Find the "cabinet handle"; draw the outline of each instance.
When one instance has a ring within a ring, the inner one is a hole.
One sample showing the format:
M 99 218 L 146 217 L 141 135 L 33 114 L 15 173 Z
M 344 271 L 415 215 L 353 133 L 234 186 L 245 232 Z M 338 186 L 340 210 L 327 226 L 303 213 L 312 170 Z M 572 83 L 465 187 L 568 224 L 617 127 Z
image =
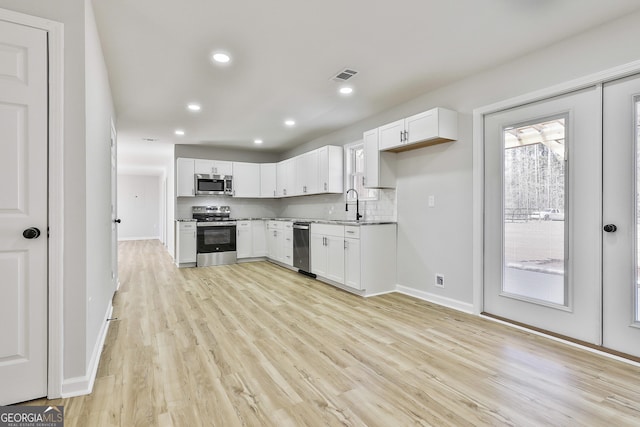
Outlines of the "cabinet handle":
M 354 231 L 345 231 L 349 234 L 354 234 Z
M 285 188 L 283 191 L 284 196 L 285 195 L 287 194 L 287 190 Z
M 276 194 L 276 190 L 273 191 L 273 195 L 275 198 Z
M 403 131 L 400 131 L 400 142 L 404 141 L 403 140 Z
M 324 186 L 324 190 L 327 191 L 327 184 L 325 181 Z
M 344 240 L 344 249 L 347 249 L 347 242 L 348 241 Z
M 365 178 L 363 175 L 362 180 L 362 185 L 365 186 Z

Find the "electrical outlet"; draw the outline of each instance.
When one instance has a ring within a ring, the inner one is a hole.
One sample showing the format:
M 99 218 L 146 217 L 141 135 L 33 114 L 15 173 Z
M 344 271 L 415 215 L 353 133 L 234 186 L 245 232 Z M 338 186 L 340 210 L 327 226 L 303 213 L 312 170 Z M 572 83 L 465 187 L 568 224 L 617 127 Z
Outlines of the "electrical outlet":
M 436 274 L 435 277 L 435 286 L 437 287 L 444 288 L 444 275 L 442 274 Z
M 429 195 L 428 198 L 428 207 L 432 208 L 435 207 L 435 196 L 433 195 Z

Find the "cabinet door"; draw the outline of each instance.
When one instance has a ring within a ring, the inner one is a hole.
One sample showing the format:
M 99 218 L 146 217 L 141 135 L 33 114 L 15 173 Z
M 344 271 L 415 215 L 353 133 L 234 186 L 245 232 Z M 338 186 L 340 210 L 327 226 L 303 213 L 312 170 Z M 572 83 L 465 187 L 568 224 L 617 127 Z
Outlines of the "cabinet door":
M 325 236 L 327 247 L 327 269 L 325 277 L 341 284 L 344 284 L 345 266 L 345 242 L 344 237 L 329 236 Z
M 280 197 L 285 197 L 294 195 L 294 187 L 293 183 L 295 180 L 295 176 L 292 177 L 291 174 L 293 170 L 293 158 L 282 161 L 277 164 L 277 171 L 276 175 L 277 187 L 277 195 Z
M 274 260 L 277 260 L 278 252 L 278 238 L 277 236 L 278 230 L 272 228 L 268 228 L 266 236 L 267 236 L 267 257 Z
M 233 196 L 238 197 L 255 198 L 260 197 L 260 164 L 237 162 L 233 162 L 233 168 L 234 172 L 233 179 L 234 191 Z
M 325 245 L 325 236 L 320 234 L 314 234 L 312 233 L 310 237 L 310 250 L 311 272 L 319 276 L 326 277 L 327 273 L 327 249 Z
M 228 161 L 224 161 L 214 160 L 213 163 L 213 174 L 222 175 L 234 175 L 233 164 L 233 162 Z
M 403 145 L 402 134 L 405 130 L 405 126 L 404 119 L 399 120 L 380 127 L 379 130 L 379 150 L 384 150 L 389 149 Z
M 318 150 L 314 150 L 301 156 L 303 160 L 298 163 L 296 167 L 304 167 L 302 175 L 304 180 L 303 190 L 301 194 L 316 194 L 320 191 L 318 180 L 319 167 Z
M 364 179 L 363 186 L 366 188 L 375 188 L 379 186 L 379 159 L 378 130 L 377 128 L 363 133 L 365 161 L 364 168 Z
M 213 169 L 214 162 L 212 160 L 200 159 L 195 159 L 194 163 L 195 173 L 196 174 L 214 174 Z
M 407 132 L 407 141 L 404 141 L 405 144 L 410 144 L 433 138 L 438 135 L 438 120 L 437 109 L 432 109 L 412 116 L 405 119 L 405 128 Z
M 255 220 L 251 221 L 252 233 L 252 257 L 263 257 L 267 255 L 267 236 L 266 232 L 265 221 L 261 220 Z
M 361 271 L 360 248 L 360 239 L 345 238 L 345 285 L 355 289 L 361 289 Z
M 252 256 L 252 230 L 250 221 L 241 221 L 237 223 L 236 229 L 237 235 L 236 242 L 237 254 L 237 258 L 248 258 Z
M 263 198 L 272 198 L 276 197 L 277 193 L 276 176 L 276 163 L 270 163 L 268 164 L 260 164 L 260 196 Z
M 284 241 L 283 246 L 283 260 L 282 262 L 290 266 L 293 266 L 293 232 L 292 228 L 287 228 L 285 225 L 285 229 L 283 233 L 283 237 Z
M 344 148 L 336 146 L 326 146 L 318 149 L 318 192 L 323 193 L 343 193 L 344 189 L 343 171 L 344 169 Z
M 188 224 L 178 223 L 178 250 L 177 259 L 179 264 L 184 263 L 196 263 L 196 235 L 197 231 L 195 223 L 186 223 Z
M 176 173 L 177 185 L 176 183 L 177 191 L 177 197 L 186 197 L 195 196 L 195 184 L 194 159 L 182 158 L 177 159 Z

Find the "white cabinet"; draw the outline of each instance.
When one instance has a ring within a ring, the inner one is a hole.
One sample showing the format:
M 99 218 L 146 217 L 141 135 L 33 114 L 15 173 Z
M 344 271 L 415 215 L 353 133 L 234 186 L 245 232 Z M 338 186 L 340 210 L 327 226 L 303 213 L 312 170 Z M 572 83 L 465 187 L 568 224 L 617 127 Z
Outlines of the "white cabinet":
M 266 226 L 265 221 L 261 220 L 251 220 L 252 236 L 252 246 L 253 250 L 252 257 L 265 257 L 267 254 L 266 231 Z
M 194 159 L 184 158 L 177 158 L 176 165 L 176 193 L 177 197 L 190 197 L 195 196 L 195 184 Z
M 387 151 L 399 152 L 450 141 L 457 139 L 457 112 L 441 108 L 436 108 L 384 125 L 379 128 L 379 149 L 382 151 Z
M 383 152 L 379 151 L 379 129 L 377 128 L 363 133 L 365 162 L 364 169 L 363 186 L 366 188 L 395 188 L 396 184 L 396 154 L 389 152 Z
M 343 176 L 344 166 L 344 148 L 337 146 L 324 146 L 317 150 L 318 154 L 318 187 L 317 192 L 322 193 L 337 193 L 342 194 L 344 191 L 344 180 Z
M 296 178 L 294 184 L 294 195 L 301 195 L 316 194 L 319 192 L 318 177 L 318 150 L 314 150 L 298 156 L 294 158 Z
M 250 221 L 238 221 L 236 227 L 236 242 L 237 258 L 249 258 L 253 256 L 253 232 Z
M 257 198 L 261 196 L 261 179 L 260 164 L 255 163 L 233 162 L 233 197 Z
M 283 262 L 284 256 L 284 231 L 283 222 L 279 221 L 268 221 L 267 228 L 267 257 L 276 261 Z
M 280 162 L 277 165 L 276 177 L 277 181 L 277 197 L 286 197 L 295 195 L 295 158 L 291 158 Z
M 340 225 L 322 224 L 311 224 L 311 272 L 317 275 L 344 285 L 344 257 L 345 253 L 344 232 L 344 226 Z
M 284 222 L 283 227 L 283 237 L 284 241 L 283 244 L 283 257 L 282 262 L 287 265 L 293 267 L 293 222 Z
M 360 290 L 361 288 L 361 265 L 360 234 L 360 227 L 346 226 L 345 229 L 345 255 L 344 259 L 345 271 L 344 275 L 345 279 L 344 284 L 349 287 Z
M 195 173 L 198 174 L 228 175 L 233 175 L 233 163 L 229 161 L 211 160 L 199 159 L 195 159 Z
M 196 266 L 197 229 L 196 222 L 184 222 L 178 221 L 177 223 L 176 242 L 176 264 L 178 267 L 191 266 Z
M 272 198 L 276 197 L 277 193 L 276 168 L 276 163 L 269 163 L 267 164 L 260 164 L 260 197 L 265 198 Z

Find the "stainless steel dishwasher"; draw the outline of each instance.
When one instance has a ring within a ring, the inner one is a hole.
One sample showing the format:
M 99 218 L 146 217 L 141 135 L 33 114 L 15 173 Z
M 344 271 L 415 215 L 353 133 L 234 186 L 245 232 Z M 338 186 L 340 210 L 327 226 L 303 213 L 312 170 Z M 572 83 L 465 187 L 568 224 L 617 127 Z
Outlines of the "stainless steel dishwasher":
M 311 273 L 310 258 L 310 223 L 306 222 L 295 222 L 293 225 L 293 264 L 295 268 L 298 268 L 300 273 L 313 277 L 316 277 Z

